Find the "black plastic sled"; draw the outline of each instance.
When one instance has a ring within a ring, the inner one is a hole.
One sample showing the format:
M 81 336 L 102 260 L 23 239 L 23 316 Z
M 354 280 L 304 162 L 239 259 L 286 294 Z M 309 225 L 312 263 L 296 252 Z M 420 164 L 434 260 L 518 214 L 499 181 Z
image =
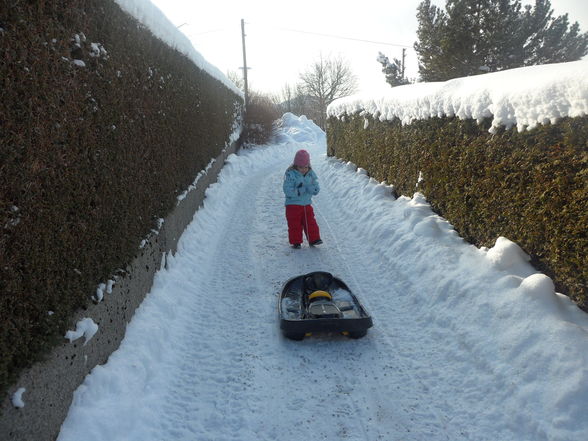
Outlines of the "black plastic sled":
M 330 332 L 341 333 L 355 339 L 363 337 L 367 334 L 367 329 L 373 326 L 372 319 L 356 297 L 350 290 L 344 282 L 327 272 L 314 272 L 295 277 L 286 282 L 282 290 L 278 306 L 280 321 L 280 327 L 285 337 L 295 340 L 301 340 L 306 336 L 316 332 Z

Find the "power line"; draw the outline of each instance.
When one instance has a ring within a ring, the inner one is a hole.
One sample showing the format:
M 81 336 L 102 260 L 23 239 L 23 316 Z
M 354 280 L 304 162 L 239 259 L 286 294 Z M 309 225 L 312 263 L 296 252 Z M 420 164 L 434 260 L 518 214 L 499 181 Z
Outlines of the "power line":
M 265 25 L 268 27 L 284 31 L 291 32 L 306 34 L 315 35 L 325 37 L 340 39 L 362 42 L 366 43 L 386 45 L 406 48 L 410 48 L 413 46 L 407 45 L 378 41 L 371 40 L 361 39 L 330 34 L 320 33 L 316 32 L 299 30 L 287 28 L 275 27 Z
M 197 33 L 193 33 L 189 35 L 196 36 L 197 36 L 211 33 L 222 32 L 229 30 L 228 28 L 222 28 L 213 30 L 211 30 Z
M 341 39 L 345 40 L 356 41 L 365 43 L 376 44 L 399 47 L 406 48 L 412 48 L 412 46 L 410 45 L 394 43 L 379 41 L 349 37 L 338 35 L 322 33 L 310 31 L 299 30 L 290 28 L 286 28 L 278 27 L 256 23 L 253 23 L 254 26 L 264 27 L 289 32 L 313 35 L 330 38 Z M 210 30 L 198 33 L 192 33 L 191 36 L 198 36 L 206 34 L 213 33 L 222 32 L 230 29 L 224 28 L 219 28 L 221 29 Z M 252 25 L 248 21 L 247 24 Z

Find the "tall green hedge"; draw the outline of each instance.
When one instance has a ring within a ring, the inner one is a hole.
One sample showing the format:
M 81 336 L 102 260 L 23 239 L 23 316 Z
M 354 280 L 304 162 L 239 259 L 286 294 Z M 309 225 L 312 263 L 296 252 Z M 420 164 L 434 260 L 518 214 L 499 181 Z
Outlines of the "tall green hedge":
M 78 0 L 30 1 L 0 0 L 0 84 L 2 95 L 0 102 L 0 367 L 0 390 L 4 390 L 21 370 L 63 337 L 71 312 L 86 305 L 97 286 L 133 260 L 142 239 L 175 207 L 176 198 L 225 146 L 242 105 L 242 98 L 152 35 L 150 31 L 122 11 L 113 0 Z
M 368 117 L 367 129 L 364 116 L 352 115 L 340 120 L 331 117 L 328 128 L 328 154 L 350 161 L 365 169 L 375 178 L 393 184 L 399 193 L 412 197 L 420 172 L 424 179 L 419 185 L 419 191 L 423 192 L 436 212 L 448 219 L 465 239 L 479 246 L 493 246 L 497 237 L 504 236 L 520 245 L 532 258 L 535 267 L 552 277 L 558 290 L 569 296 L 588 312 L 588 117 L 566 118 L 553 125 L 542 125 L 530 131 L 502 130 L 494 135 L 489 134 L 490 119 L 479 125 L 473 120 L 460 120 L 456 118 L 433 118 L 402 126 L 399 120 L 383 122 Z

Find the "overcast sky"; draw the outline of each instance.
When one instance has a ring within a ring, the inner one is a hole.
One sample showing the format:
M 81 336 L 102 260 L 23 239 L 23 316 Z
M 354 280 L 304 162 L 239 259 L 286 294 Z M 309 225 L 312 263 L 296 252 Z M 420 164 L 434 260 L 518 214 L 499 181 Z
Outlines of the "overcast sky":
M 401 58 L 403 45 L 406 49 L 406 73 L 408 77 L 416 77 L 418 71 L 417 60 L 413 45 L 416 40 L 416 9 L 421 0 L 361 0 L 347 5 L 339 0 L 300 0 L 285 2 L 270 0 L 208 0 L 204 2 L 189 0 L 151 0 L 192 42 L 195 48 L 211 63 L 225 73 L 232 70 L 242 76 L 243 57 L 241 39 L 241 19 L 245 19 L 247 64 L 250 68 L 248 75 L 250 89 L 268 93 L 279 93 L 284 85 L 297 83 L 300 73 L 304 71 L 320 56 L 340 56 L 348 61 L 357 78 L 361 93 L 376 88 L 387 87 L 379 64 L 376 60 L 379 51 L 391 58 Z M 588 0 L 550 0 L 556 15 L 569 14 L 570 21 L 578 21 L 583 32 L 588 31 Z M 443 6 L 446 0 L 432 0 L 435 5 Z M 523 0 L 523 4 L 534 3 L 534 0 Z

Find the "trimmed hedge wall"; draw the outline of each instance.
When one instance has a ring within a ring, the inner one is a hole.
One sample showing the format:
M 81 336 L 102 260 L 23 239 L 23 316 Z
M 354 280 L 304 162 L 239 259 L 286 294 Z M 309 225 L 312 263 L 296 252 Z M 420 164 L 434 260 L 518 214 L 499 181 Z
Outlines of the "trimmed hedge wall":
M 490 119 L 478 125 L 475 120 L 460 120 L 456 118 L 433 118 L 402 126 L 399 120 L 384 122 L 355 114 L 342 120 L 330 118 L 328 128 L 328 154 L 352 162 L 368 171 L 375 179 L 393 184 L 399 193 L 412 197 L 420 172 L 424 179 L 417 187 L 425 195 L 435 211 L 450 221 L 463 238 L 479 246 L 493 246 L 497 236 L 504 236 L 520 245 L 532 258 L 534 266 L 552 278 L 558 291 L 567 294 L 584 310 L 588 311 L 588 118 L 565 118 L 553 125 L 543 125 L 530 131 L 502 130 L 494 135 L 489 134 Z M 369 124 L 364 130 L 365 119 Z
M 62 340 L 72 312 L 88 304 L 98 285 L 126 266 L 139 251 L 139 243 L 176 204 L 176 196 L 187 188 L 203 168 L 224 149 L 242 108 L 242 98 L 158 39 L 111 0 L 0 1 L 0 80 L 2 95 L 0 102 L 0 390 L 4 391 L 21 369 Z

